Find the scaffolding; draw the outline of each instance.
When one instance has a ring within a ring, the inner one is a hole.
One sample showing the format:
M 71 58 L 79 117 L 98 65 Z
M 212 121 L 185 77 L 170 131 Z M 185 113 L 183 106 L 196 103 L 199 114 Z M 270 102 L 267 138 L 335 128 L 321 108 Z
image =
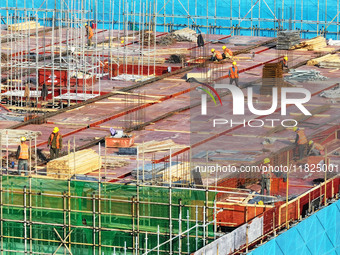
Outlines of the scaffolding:
M 2 254 L 22 253 L 39 254 L 64 254 L 64 252 L 72 254 L 189 254 L 208 243 L 216 238 L 216 224 L 215 220 L 216 208 L 214 191 L 158 186 L 131 185 L 73 180 L 66 181 L 37 178 L 11 176 L 1 174 L 0 178 L 1 220 L 1 246 Z
M 8 79 L 1 84 L 1 90 L 6 90 L 6 104 L 21 107 L 27 107 L 28 112 L 37 107 L 32 111 L 41 112 L 38 108 L 42 104 L 39 97 L 42 85 L 48 81 L 50 104 L 45 107 L 60 108 L 70 106 L 73 101 L 78 102 L 78 93 L 81 102 L 88 93 L 93 97 L 101 94 L 103 80 L 111 77 L 110 73 L 115 72 L 118 76 L 129 68 L 129 64 L 133 63 L 133 76 L 139 77 L 155 75 L 156 57 L 156 38 L 162 32 L 168 33 L 174 30 L 189 27 L 200 33 L 205 33 L 205 40 L 209 42 L 211 34 L 265 36 L 275 37 L 278 31 L 288 29 L 300 30 L 303 38 L 322 35 L 328 38 L 339 39 L 339 1 L 316 1 L 312 3 L 304 1 L 255 0 L 222 2 L 218 1 L 169 0 L 129 1 L 99 1 L 92 0 L 78 1 L 74 0 L 60 1 L 25 1 L 21 3 L 9 0 L 0 8 L 1 20 L 8 28 L 0 27 L 2 53 L 8 56 L 7 61 L 0 60 L 1 70 L 0 74 L 6 74 Z M 94 47 L 86 47 L 86 35 L 85 22 L 95 27 L 94 40 Z M 24 29 L 7 29 L 12 25 L 24 24 L 32 21 L 37 25 Z M 209 54 L 203 50 L 190 48 L 191 58 Z M 28 97 L 34 97 L 33 101 L 25 100 L 24 88 L 28 84 L 32 94 Z M 310 4 L 317 8 L 316 14 L 308 8 Z M 61 76 L 67 73 L 61 86 Z M 146 65 L 148 73 L 142 71 Z M 131 80 L 131 76 L 122 78 Z M 146 32 L 148 36 L 141 36 Z M 91 76 L 85 79 L 86 74 Z

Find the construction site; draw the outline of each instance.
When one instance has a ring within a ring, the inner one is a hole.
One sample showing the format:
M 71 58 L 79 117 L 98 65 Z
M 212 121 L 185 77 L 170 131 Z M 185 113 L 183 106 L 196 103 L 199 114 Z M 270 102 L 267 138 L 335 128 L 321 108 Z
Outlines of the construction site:
M 340 169 L 340 79 L 340 13 L 339 0 L 312 1 L 280 0 L 237 0 L 228 1 L 162 0 L 129 1 L 120 0 L 3 0 L 0 4 L 0 67 L 0 240 L 0 254 L 157 255 L 190 254 L 194 255 L 257 254 L 340 254 Z

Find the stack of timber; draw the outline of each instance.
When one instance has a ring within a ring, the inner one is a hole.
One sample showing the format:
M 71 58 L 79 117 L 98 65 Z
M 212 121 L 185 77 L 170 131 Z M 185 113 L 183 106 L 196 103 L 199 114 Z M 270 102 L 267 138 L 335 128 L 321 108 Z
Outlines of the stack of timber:
M 174 165 L 171 166 L 173 167 L 169 167 L 158 173 L 162 176 L 163 183 L 164 182 L 169 182 L 171 175 L 171 181 L 174 182 L 181 182 L 185 181 L 190 182 L 191 178 L 191 172 L 190 163 L 186 162 L 185 162 Z
M 165 62 L 165 58 L 163 58 L 155 57 L 151 55 L 147 56 L 148 55 L 144 54 L 143 58 L 139 57 L 141 56 L 130 56 L 112 57 L 111 59 L 111 63 L 117 63 L 122 64 L 120 65 L 127 64 L 140 65 L 141 61 L 142 59 L 143 61 L 145 63 L 152 63 L 152 65 L 155 61 L 155 64 L 162 64 Z M 170 54 L 169 52 L 168 54 Z
M 129 163 L 125 160 L 120 159 L 116 157 L 106 156 L 108 157 L 103 156 L 105 157 L 102 157 L 103 166 L 105 166 L 110 169 L 114 169 L 123 167 L 128 165 Z
M 271 95 L 272 93 L 272 88 L 275 87 L 280 87 L 284 86 L 283 75 L 283 71 L 282 64 L 283 63 L 280 62 L 276 63 L 268 63 L 264 65 L 263 70 L 262 79 L 261 94 L 264 95 Z
M 335 54 L 327 54 L 327 55 L 317 58 L 309 60 L 307 63 L 307 65 L 311 66 L 320 65 L 324 62 L 339 62 L 340 60 L 340 59 L 339 55 Z
M 300 32 L 296 30 L 289 30 L 287 31 L 282 31 L 278 32 L 277 49 L 280 50 L 288 50 L 293 46 L 299 43 L 300 39 Z
M 148 142 L 142 143 L 138 145 L 138 152 L 140 153 L 144 153 L 161 151 L 168 150 L 171 148 L 182 148 L 187 146 L 179 145 L 177 144 L 170 139 L 167 140 L 161 141 L 155 141 L 153 140 Z
M 82 150 L 53 160 L 47 163 L 47 176 L 52 177 L 58 179 L 67 179 L 74 175 L 86 174 L 99 169 L 102 163 L 101 157 L 92 149 L 85 149 L 87 150 Z
M 153 55 L 157 56 L 162 55 L 181 54 L 188 54 L 190 51 L 186 48 L 168 48 L 164 49 L 158 49 L 155 51 L 149 51 L 151 52 L 146 51 L 142 54 L 146 56 L 152 55 L 153 57 Z
M 41 28 L 40 24 L 38 22 L 34 21 L 27 21 L 29 22 L 15 23 L 17 24 L 8 25 L 8 30 L 12 31 L 16 31 L 31 30 L 35 30 L 37 28 Z
M 32 139 L 41 135 L 42 133 L 39 131 L 22 130 L 16 129 L 3 129 L 0 131 L 1 133 L 1 143 L 3 144 L 14 145 L 18 145 L 20 142 L 21 137 L 26 137 L 27 140 Z
M 303 49 L 311 51 L 317 51 L 326 47 L 327 45 L 325 37 L 319 36 L 312 39 L 300 42 L 300 43 L 293 46 L 289 49 Z

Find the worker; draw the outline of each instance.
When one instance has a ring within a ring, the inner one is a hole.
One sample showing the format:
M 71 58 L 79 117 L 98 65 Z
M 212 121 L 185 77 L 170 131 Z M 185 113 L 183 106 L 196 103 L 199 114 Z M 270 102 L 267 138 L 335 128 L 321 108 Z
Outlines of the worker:
M 322 147 L 322 145 L 311 140 L 310 142 L 309 140 L 309 143 L 307 155 L 313 155 L 315 156 L 322 155 L 326 154 L 324 152 L 325 149 L 323 145 Z
M 282 61 L 281 60 L 282 65 L 282 69 L 287 68 L 288 70 L 288 57 L 286 56 L 285 55 Z
M 230 58 L 228 59 L 233 59 L 233 52 L 225 46 L 223 46 L 222 49 L 223 49 L 223 53 L 222 55 L 223 59 Z
M 92 46 L 92 40 L 94 33 L 93 35 L 93 31 L 91 27 L 87 24 L 85 24 L 86 32 L 87 39 L 87 43 L 88 47 Z
M 213 54 L 211 58 L 211 61 L 221 61 L 223 59 L 222 54 L 218 51 L 214 49 L 211 49 L 212 54 Z
M 307 144 L 308 141 L 304 131 L 297 127 L 295 127 L 293 129 L 295 133 L 296 131 L 295 146 L 296 144 L 298 151 L 298 155 L 300 161 L 304 156 Z
M 22 167 L 25 173 L 25 175 L 28 175 L 28 171 L 27 173 L 28 168 L 29 150 L 29 148 L 27 144 L 26 143 L 26 137 L 21 137 L 21 142 L 17 149 L 16 156 L 18 160 L 18 174 L 21 175 L 21 174 Z
M 237 67 L 237 63 L 234 61 L 232 64 L 232 68 L 231 66 L 229 70 L 230 84 L 231 84 L 235 81 L 237 87 L 239 87 L 238 81 L 239 75 L 238 69 Z
M 51 160 L 59 157 L 59 154 L 62 147 L 62 137 L 60 133 L 59 132 L 59 128 L 57 127 L 55 127 L 52 132 L 48 139 L 48 147 L 50 147 L 50 158 Z
M 271 176 L 270 167 L 270 160 L 269 158 L 265 158 L 263 162 L 265 164 L 262 166 L 261 183 L 261 195 L 264 195 L 264 190 L 266 190 L 266 194 L 269 195 L 270 195 L 270 180 Z

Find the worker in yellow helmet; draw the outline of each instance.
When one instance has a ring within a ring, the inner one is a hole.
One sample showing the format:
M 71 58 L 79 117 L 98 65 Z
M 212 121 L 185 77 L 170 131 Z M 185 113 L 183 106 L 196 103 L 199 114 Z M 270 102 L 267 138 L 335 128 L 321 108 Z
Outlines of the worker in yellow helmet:
M 87 24 L 85 24 L 86 32 L 87 41 L 87 45 L 88 47 L 92 46 L 92 39 L 94 34 L 92 28 Z
M 263 162 L 263 164 L 261 168 L 261 195 L 264 195 L 264 190 L 266 190 L 266 194 L 269 195 L 270 195 L 270 185 L 271 173 L 270 160 L 269 158 L 265 158 Z
M 23 169 L 25 173 L 25 175 L 28 175 L 28 166 L 29 152 L 29 148 L 27 144 L 26 143 L 26 137 L 21 137 L 21 142 L 17 149 L 16 156 L 18 160 L 18 174 L 21 175 L 21 170 Z
M 310 142 L 309 140 L 309 143 L 307 155 L 315 155 L 313 156 L 324 155 L 325 153 L 325 147 L 322 145 L 311 140 Z
M 239 73 L 237 65 L 238 64 L 234 61 L 232 64 L 232 67 L 229 68 L 229 72 L 230 84 L 231 84 L 235 81 L 236 86 L 239 87 L 238 81 L 239 77 Z
M 298 157 L 300 161 L 303 157 L 304 157 L 306 148 L 308 141 L 304 131 L 297 127 L 295 127 L 294 126 L 293 131 L 297 133 L 296 134 L 295 142 L 294 142 L 298 151 Z
M 62 149 L 62 137 L 60 133 L 59 132 L 59 128 L 57 127 L 55 127 L 50 135 L 48 139 L 48 145 L 47 145 L 50 149 L 50 158 L 51 160 L 59 157 L 60 150 Z
M 222 47 L 223 51 L 222 55 L 223 59 L 229 58 L 227 59 L 233 59 L 233 52 L 225 46 Z
M 221 61 L 223 59 L 222 54 L 218 51 L 214 49 L 211 49 L 211 53 L 213 54 L 211 58 L 211 61 Z
M 284 56 L 282 62 L 281 60 L 282 68 L 282 69 L 285 68 L 289 69 L 288 68 L 288 57 L 286 56 Z

